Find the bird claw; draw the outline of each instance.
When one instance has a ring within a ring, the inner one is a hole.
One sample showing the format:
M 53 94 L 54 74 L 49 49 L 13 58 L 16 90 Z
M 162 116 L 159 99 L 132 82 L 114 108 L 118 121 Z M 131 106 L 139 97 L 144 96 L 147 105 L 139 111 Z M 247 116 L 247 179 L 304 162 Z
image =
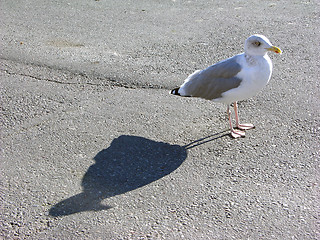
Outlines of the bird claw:
M 246 130 L 251 129 L 256 127 L 252 124 L 248 123 L 245 124 L 239 124 L 238 123 L 237 128 L 242 130 Z
M 245 132 L 243 131 L 238 130 L 234 129 L 232 129 L 231 132 L 231 136 L 234 138 L 245 137 Z

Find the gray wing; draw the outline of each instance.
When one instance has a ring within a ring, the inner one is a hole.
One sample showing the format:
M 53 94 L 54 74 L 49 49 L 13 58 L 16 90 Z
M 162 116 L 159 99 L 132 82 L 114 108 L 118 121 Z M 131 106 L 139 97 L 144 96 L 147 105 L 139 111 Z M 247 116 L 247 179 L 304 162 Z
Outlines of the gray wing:
M 241 71 L 241 67 L 236 60 L 238 55 L 223 61 L 217 63 L 201 71 L 194 73 L 194 75 L 190 76 L 186 82 L 180 88 L 186 96 L 198 97 L 210 100 L 222 97 L 222 93 L 239 86 L 242 80 L 236 77 L 237 73 Z

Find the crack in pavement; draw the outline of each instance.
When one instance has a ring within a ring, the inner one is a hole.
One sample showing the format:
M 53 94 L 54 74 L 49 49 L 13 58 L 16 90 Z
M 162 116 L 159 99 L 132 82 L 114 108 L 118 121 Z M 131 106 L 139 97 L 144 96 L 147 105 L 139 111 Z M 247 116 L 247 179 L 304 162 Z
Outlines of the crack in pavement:
M 0 69 L 0 71 L 7 73 L 5 74 L 27 77 L 40 81 L 44 81 L 58 84 L 69 85 L 85 85 L 103 87 L 119 87 L 131 89 L 170 89 L 164 86 L 151 84 L 140 84 L 136 82 L 127 83 L 123 81 L 118 81 L 114 79 L 108 78 L 104 78 L 99 76 L 89 75 L 79 72 L 76 73 L 69 70 L 63 69 L 55 69 L 51 67 L 47 66 L 41 66 L 33 63 L 31 64 L 19 63 L 25 66 L 32 66 L 47 69 L 51 71 L 62 71 L 62 73 L 57 73 L 63 75 L 67 75 L 71 78 L 82 77 L 81 81 L 75 82 L 62 81 L 54 79 L 45 78 L 38 76 L 7 70 L 9 69 Z M 97 80 L 101 83 L 96 83 L 87 81 L 83 81 L 86 79 L 92 79 Z M 11 60 L 1 58 L 1 60 L 16 62 Z
M 10 75 L 16 75 L 21 76 L 28 77 L 41 81 L 46 81 L 60 84 L 75 85 L 81 84 L 82 83 L 69 82 L 65 82 L 51 79 L 43 78 L 38 77 L 27 74 L 18 73 L 12 72 L 9 71 L 4 69 L 0 69 L 0 71 L 2 71 Z M 83 83 L 86 84 L 88 83 Z M 93 83 L 92 85 L 94 85 Z

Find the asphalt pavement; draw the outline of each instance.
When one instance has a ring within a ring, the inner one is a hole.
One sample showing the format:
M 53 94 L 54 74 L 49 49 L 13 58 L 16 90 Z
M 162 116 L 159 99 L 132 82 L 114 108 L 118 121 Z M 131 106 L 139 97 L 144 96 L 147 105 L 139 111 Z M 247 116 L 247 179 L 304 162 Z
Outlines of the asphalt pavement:
M 319 239 L 319 138 L 320 126 L 319 55 L 319 2 L 306 0 L 230 1 L 215 0 L 183 1 L 178 0 L 150 1 L 99 0 L 61 1 L 4 1 L 0 5 L 0 61 L 1 183 L 0 237 L 6 239 Z M 254 123 L 257 128 L 247 131 L 245 138 L 233 139 L 228 134 L 226 106 L 199 99 L 177 97 L 169 94 L 169 90 L 180 85 L 186 77 L 196 69 L 202 69 L 218 61 L 242 52 L 244 40 L 254 33 L 264 34 L 276 46 L 283 50 L 283 55 L 269 54 L 273 61 L 274 69 L 271 81 L 257 97 L 238 103 L 242 121 Z

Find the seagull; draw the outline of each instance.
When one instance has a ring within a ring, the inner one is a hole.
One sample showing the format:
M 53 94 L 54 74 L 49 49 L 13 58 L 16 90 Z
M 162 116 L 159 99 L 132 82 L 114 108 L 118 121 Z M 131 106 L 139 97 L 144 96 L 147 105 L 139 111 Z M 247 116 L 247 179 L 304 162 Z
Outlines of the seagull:
M 264 35 L 256 34 L 246 39 L 244 46 L 244 53 L 239 54 L 210 66 L 203 70 L 198 70 L 191 74 L 187 78 L 181 86 L 172 90 L 170 94 L 186 97 L 197 97 L 213 101 L 227 104 L 227 112 L 231 134 L 233 138 L 245 137 L 245 130 L 254 128 L 254 125 L 249 123 L 244 124 L 240 124 L 239 119 L 237 102 L 243 100 L 253 97 L 269 82 L 272 72 L 272 63 L 267 53 L 269 51 L 281 54 L 280 48 L 273 46 L 269 40 Z M 233 103 L 235 115 L 236 130 L 232 125 L 230 106 Z

